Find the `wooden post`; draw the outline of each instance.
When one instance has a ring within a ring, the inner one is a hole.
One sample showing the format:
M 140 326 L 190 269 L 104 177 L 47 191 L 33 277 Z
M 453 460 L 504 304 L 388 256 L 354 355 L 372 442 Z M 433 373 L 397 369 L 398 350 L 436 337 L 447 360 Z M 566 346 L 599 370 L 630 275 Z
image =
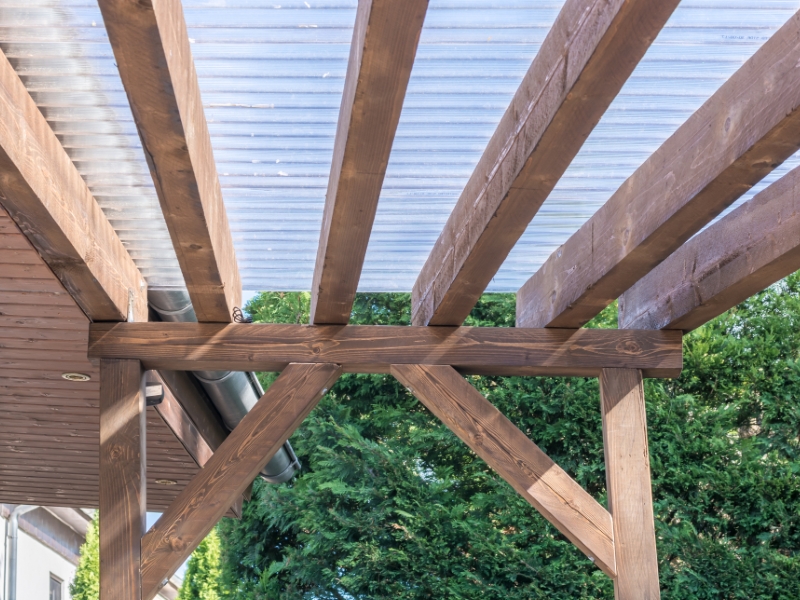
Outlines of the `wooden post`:
M 660 597 L 655 535 L 644 395 L 641 371 L 632 369 L 603 369 L 600 378 L 601 399 L 609 510 L 612 516 L 616 565 L 615 596 L 616 600 L 654 600 Z
M 146 492 L 145 413 L 145 398 L 141 365 L 138 360 L 103 359 L 100 363 L 100 552 L 100 600 L 141 600 L 141 539 L 145 531 Z

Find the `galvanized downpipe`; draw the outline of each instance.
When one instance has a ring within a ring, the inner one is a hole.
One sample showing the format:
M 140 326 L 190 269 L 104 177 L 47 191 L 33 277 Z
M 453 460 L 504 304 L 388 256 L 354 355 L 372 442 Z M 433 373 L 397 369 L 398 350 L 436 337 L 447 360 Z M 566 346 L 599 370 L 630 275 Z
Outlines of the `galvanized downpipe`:
M 6 545 L 7 563 L 6 571 L 7 587 L 7 600 L 16 600 L 17 582 L 18 545 L 19 523 L 19 517 L 24 514 L 38 508 L 38 506 L 30 505 L 18 505 L 12 510 L 7 523 Z
M 254 373 L 231 371 L 196 371 L 191 374 L 199 381 L 222 417 L 227 428 L 232 430 L 255 405 L 264 392 Z M 148 302 L 163 321 L 174 322 L 197 322 L 187 290 L 148 289 Z M 295 472 L 300 468 L 300 464 L 288 441 L 280 449 L 261 472 L 261 477 L 268 482 L 277 484 L 289 481 Z

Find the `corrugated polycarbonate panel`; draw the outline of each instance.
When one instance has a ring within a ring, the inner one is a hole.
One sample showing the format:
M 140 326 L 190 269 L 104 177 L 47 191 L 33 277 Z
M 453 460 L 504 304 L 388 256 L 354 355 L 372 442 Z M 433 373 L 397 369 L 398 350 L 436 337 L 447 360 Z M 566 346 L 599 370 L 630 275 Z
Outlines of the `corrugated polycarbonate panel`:
M 356 9 L 356 0 L 185 0 L 184 7 L 206 113 L 245 290 L 308 290 L 311 284 L 335 132 Z M 366 291 L 409 290 L 489 139 L 561 7 L 562 1 L 500 0 L 431 0 L 383 191 L 359 289 Z M 557 246 L 565 241 L 673 131 L 800 7 L 800 0 L 684 0 L 491 284 L 490 291 L 516 291 Z M 0 41 L 151 285 L 180 285 L 181 279 L 96 3 L 86 0 L 0 0 Z M 785 164 L 758 188 L 789 169 Z
M 183 280 L 140 144 L 138 136 L 96 3 L 61 2 L 57 0 L 0 0 L 0 45 L 62 143 L 147 281 L 169 286 L 183 286 Z

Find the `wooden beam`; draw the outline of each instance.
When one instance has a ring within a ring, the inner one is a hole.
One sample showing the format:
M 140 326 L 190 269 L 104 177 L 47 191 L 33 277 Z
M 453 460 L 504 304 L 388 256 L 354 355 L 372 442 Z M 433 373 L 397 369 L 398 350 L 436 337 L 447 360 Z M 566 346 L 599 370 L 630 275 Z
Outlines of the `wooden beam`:
M 406 365 L 392 365 L 390 372 L 435 415 L 563 534 L 579 548 L 606 573 L 612 577 L 616 575 L 611 515 L 557 465 L 534 443 L 450 366 Z
M 233 307 L 241 305 L 241 285 L 233 244 L 221 191 L 182 8 L 181 0 L 160 0 L 156 2 L 133 2 L 126 0 L 98 0 L 123 84 L 125 88 L 164 216 L 197 318 L 202 322 L 231 322 Z
M 199 467 L 203 467 L 213 455 L 215 448 L 203 436 L 195 425 L 192 418 L 184 409 L 181 402 L 177 399 L 170 388 L 165 385 L 157 372 L 152 371 L 148 373 L 148 383 L 157 383 L 163 386 L 164 396 L 160 403 L 154 406 L 155 409 L 178 440 Z
M 147 305 L 145 284 L 141 275 L 69 157 L 4 54 L 0 53 L 0 201 L 2 205 L 87 316 L 94 321 L 125 321 L 130 315 L 137 321 L 147 320 Z
M 415 325 L 461 325 L 504 261 L 674 10 L 680 0 L 567 0 L 466 186 L 413 287 L 412 320 Z
M 148 385 L 155 384 L 163 389 L 163 400 L 153 407 L 176 438 L 199 467 L 204 467 L 213 454 L 218 444 L 213 445 L 206 439 L 195 425 L 191 416 L 183 407 L 183 403 L 176 397 L 171 389 L 166 385 L 158 372 L 150 371 L 147 376 Z M 242 503 L 242 495 L 231 504 L 229 515 L 241 519 Z
M 335 142 L 312 288 L 310 320 L 315 324 L 347 324 L 349 320 L 401 111 L 429 0 L 359 0 Z
M 101 360 L 100 365 L 100 447 L 99 506 L 102 517 L 100 521 L 100 600 L 141 600 L 141 579 L 140 575 L 141 539 L 145 529 L 146 503 L 146 446 L 145 403 L 142 372 L 139 362 L 134 360 Z
M 183 410 L 189 417 L 201 436 L 212 450 L 216 450 L 227 437 L 229 433 L 213 403 L 208 397 L 196 379 L 186 372 L 161 370 L 157 372 L 157 378 L 178 402 Z
M 695 329 L 756 293 L 800 269 L 800 167 L 792 171 L 731 213 L 690 240 L 619 298 L 619 327 L 629 329 L 677 329 L 685 332 Z
M 676 377 L 682 368 L 681 333 L 672 331 L 627 331 L 592 329 L 570 330 L 542 330 L 478 327 L 444 328 L 393 326 L 315 326 L 264 324 L 133 323 L 129 324 L 95 324 L 90 328 L 89 358 L 136 358 L 149 369 L 198 370 L 280 371 L 290 362 L 341 364 L 345 372 L 388 373 L 392 364 L 449 364 L 466 373 L 512 375 L 549 375 L 598 376 L 603 367 L 641 368 L 650 377 Z
M 660 598 L 658 568 L 652 498 L 644 393 L 641 373 L 635 370 L 623 369 L 603 369 L 600 379 L 601 399 L 609 510 L 613 519 L 613 534 L 616 564 L 615 600 L 655 600 Z
M 162 581 L 171 576 L 216 524 L 234 500 L 240 496 L 281 446 L 311 411 L 339 376 L 341 367 L 331 364 L 290 364 L 283 372 L 188 485 L 142 539 L 142 599 L 149 600 L 159 591 Z
M 580 327 L 605 308 L 723 210 L 796 151 L 800 142 L 800 57 L 800 13 L 796 14 L 766 43 L 624 183 L 602 208 L 554 253 L 517 293 L 517 325 L 524 327 Z

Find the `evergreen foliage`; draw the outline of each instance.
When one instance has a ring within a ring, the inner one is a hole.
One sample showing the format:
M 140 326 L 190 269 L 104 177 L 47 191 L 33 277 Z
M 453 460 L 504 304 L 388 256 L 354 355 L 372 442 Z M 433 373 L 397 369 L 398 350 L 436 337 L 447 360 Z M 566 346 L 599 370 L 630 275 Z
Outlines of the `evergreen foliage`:
M 84 544 L 80 547 L 80 556 L 75 576 L 70 585 L 70 595 L 73 600 L 99 600 L 99 537 L 98 533 L 99 523 L 99 512 L 95 512 L 93 519 L 89 524 Z
M 213 529 L 194 551 L 190 557 L 179 594 L 178 600 L 219 600 L 223 597 L 220 588 L 221 569 L 220 564 L 220 541 L 216 529 Z
M 499 599 L 546 598 L 613 598 L 613 583 L 591 563 L 389 375 L 350 375 L 342 378 L 291 439 L 305 469 L 288 485 L 272 486 L 256 481 L 253 500 L 245 505 L 243 520 L 222 523 L 224 588 L 236 599 L 464 598 Z M 800 277 L 794 275 L 685 337 L 685 370 L 678 380 L 646 380 L 647 409 L 662 590 L 664 599 L 800 599 L 800 361 Z M 597 379 L 566 378 L 468 377 L 476 387 L 600 502 L 605 503 L 605 474 Z M 359 294 L 353 313 L 353 323 L 408 324 L 409 295 Z M 248 306 L 256 320 L 264 322 L 305 322 L 308 295 L 264 293 Z M 468 325 L 514 326 L 514 295 L 486 295 L 472 313 Z M 609 307 L 590 326 L 615 327 L 616 307 Z

